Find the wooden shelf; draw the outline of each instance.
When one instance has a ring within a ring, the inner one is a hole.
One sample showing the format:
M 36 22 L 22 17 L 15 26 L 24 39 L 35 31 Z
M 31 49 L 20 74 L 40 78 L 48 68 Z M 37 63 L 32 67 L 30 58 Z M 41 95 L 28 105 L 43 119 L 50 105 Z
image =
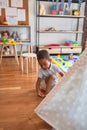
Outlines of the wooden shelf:
M 77 33 L 81 34 L 85 32 L 82 31 L 75 31 L 63 30 L 59 30 L 53 31 L 49 31 L 41 30 L 43 31 L 38 31 L 36 32 L 43 33 Z
M 26 40 L 19 40 L 19 42 L 30 42 L 30 40 L 28 39 L 24 39 Z
M 8 45 L 12 46 L 13 45 L 19 45 L 23 43 L 21 42 L 17 42 L 16 44 L 12 43 L 14 44 L 9 43 L 3 44 L 4 43 L 0 43 L 0 45 L 4 45 L 2 46 Z
M 31 27 L 28 25 L 0 25 L 0 27 Z
M 48 2 L 52 2 L 52 0 L 36 0 L 39 1 Z M 78 0 L 72 0 L 72 3 L 78 3 Z M 68 2 L 68 0 L 63 1 L 66 2 Z M 55 0 L 54 0 L 55 2 L 57 1 Z M 61 0 L 58 1 L 61 2 Z M 82 1 L 85 2 L 85 0 Z
M 44 15 L 38 15 L 38 17 L 50 17 L 63 18 L 85 18 L 85 16 L 80 16 L 68 15 L 54 15 L 50 14 L 46 14 Z

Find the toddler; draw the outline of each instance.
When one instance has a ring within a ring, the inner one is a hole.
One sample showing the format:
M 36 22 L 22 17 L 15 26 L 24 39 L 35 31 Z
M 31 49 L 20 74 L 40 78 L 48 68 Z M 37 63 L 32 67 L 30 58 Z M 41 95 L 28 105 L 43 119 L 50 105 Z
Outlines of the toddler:
M 46 94 L 48 94 L 51 89 L 58 84 L 58 74 L 57 76 L 58 72 L 62 77 L 64 75 L 60 68 L 56 65 L 52 63 L 51 62 L 51 58 L 49 54 L 46 50 L 42 50 L 38 52 L 37 55 L 37 59 L 41 68 L 39 69 L 38 78 L 36 83 L 36 87 L 37 95 L 43 98 L 44 96 L 45 98 Z M 44 91 L 41 90 L 44 89 Z

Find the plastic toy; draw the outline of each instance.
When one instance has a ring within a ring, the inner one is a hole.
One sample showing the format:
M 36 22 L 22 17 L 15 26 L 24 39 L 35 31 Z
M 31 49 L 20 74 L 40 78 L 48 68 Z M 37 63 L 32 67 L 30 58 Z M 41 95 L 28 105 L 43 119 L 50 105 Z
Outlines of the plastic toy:
M 81 54 L 76 54 L 78 55 L 72 55 L 72 57 L 68 55 L 62 55 L 52 56 L 52 62 L 57 65 L 64 71 L 66 72 L 71 68 L 75 61 L 77 61 L 79 57 Z
M 4 25 L 8 25 L 8 23 L 6 17 L 4 17 L 4 20 L 2 24 Z
M 53 27 L 51 27 L 45 30 L 46 31 L 55 31 L 57 30 Z
M 1 37 L 8 38 L 10 37 L 10 33 L 7 31 L 2 31 L 1 33 Z
M 3 37 L 1 39 L 3 44 L 7 44 L 8 43 L 8 39 Z
M 79 42 L 78 41 L 74 41 L 73 44 L 75 46 L 79 46 Z
M 17 42 L 13 39 L 8 39 L 8 43 L 11 44 L 16 44 Z
M 59 0 L 56 0 L 56 9 L 58 15 L 59 12 Z
M 72 64 L 73 66 L 74 61 L 70 62 L 69 61 L 65 61 L 60 55 L 56 56 L 52 56 L 52 62 L 60 67 L 63 71 L 67 72 L 70 67 L 71 69 Z
M 17 31 L 14 31 L 11 36 L 11 38 L 15 40 L 15 41 L 19 41 L 20 39 L 20 38 Z
M 77 41 L 67 40 L 69 41 L 66 41 L 64 45 L 67 46 L 79 46 L 79 42 Z
M 1 39 L 3 44 L 9 43 L 8 42 L 8 38 L 10 37 L 10 33 L 8 31 L 5 31 L 1 32 Z
M 60 6 L 59 9 L 59 14 L 62 15 L 64 14 L 64 0 L 61 0 Z
M 43 4 L 40 4 L 40 15 L 45 15 L 46 13 L 46 12 L 45 8 Z
M 53 15 L 57 14 L 57 5 L 55 4 L 53 4 L 51 8 L 51 12 Z
M 80 10 L 74 10 L 76 9 L 72 10 L 72 15 L 79 16 L 80 14 Z
M 52 0 L 53 3 L 51 9 L 51 13 L 54 15 L 58 14 L 59 8 L 59 0 L 56 0 L 56 3 L 54 3 L 54 0 Z
M 73 46 L 73 42 L 69 40 L 67 41 L 66 41 L 64 45 L 67 46 Z
M 44 46 L 46 47 L 53 47 L 60 46 L 60 44 L 58 43 L 54 43 L 52 44 L 48 44 Z
M 67 4 L 66 4 L 64 12 L 64 15 L 70 15 L 70 10 Z
M 72 1 L 73 0 L 68 0 L 68 5 L 69 9 L 70 9 Z

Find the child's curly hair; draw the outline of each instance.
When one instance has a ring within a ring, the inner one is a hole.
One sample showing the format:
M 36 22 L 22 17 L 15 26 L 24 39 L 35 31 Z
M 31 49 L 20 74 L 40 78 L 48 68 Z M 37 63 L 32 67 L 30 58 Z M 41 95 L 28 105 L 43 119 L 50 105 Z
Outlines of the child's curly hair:
M 44 59 L 44 58 L 49 59 L 50 59 L 50 55 L 49 55 L 48 51 L 44 50 L 40 50 L 37 54 L 37 60 Z

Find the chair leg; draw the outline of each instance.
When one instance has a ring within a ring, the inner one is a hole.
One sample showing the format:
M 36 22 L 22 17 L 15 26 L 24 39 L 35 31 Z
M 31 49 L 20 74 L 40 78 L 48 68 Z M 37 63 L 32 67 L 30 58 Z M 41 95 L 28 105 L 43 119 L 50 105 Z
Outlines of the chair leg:
M 3 51 L 4 46 L 2 44 L 1 46 L 1 53 L 0 60 L 1 58 L 0 63 L 2 63 Z
M 24 70 L 23 59 L 22 55 L 20 58 L 21 69 L 23 73 Z
M 38 71 L 38 65 L 37 58 L 35 56 L 36 67 L 36 71 Z
M 33 57 L 31 57 L 32 63 L 32 70 L 33 68 Z
M 26 69 L 25 73 L 28 74 L 28 58 L 25 58 L 25 68 L 26 66 L 25 71 Z
M 15 58 L 17 62 L 18 66 L 19 64 L 17 53 L 17 50 L 16 45 L 13 45 L 14 52 Z

